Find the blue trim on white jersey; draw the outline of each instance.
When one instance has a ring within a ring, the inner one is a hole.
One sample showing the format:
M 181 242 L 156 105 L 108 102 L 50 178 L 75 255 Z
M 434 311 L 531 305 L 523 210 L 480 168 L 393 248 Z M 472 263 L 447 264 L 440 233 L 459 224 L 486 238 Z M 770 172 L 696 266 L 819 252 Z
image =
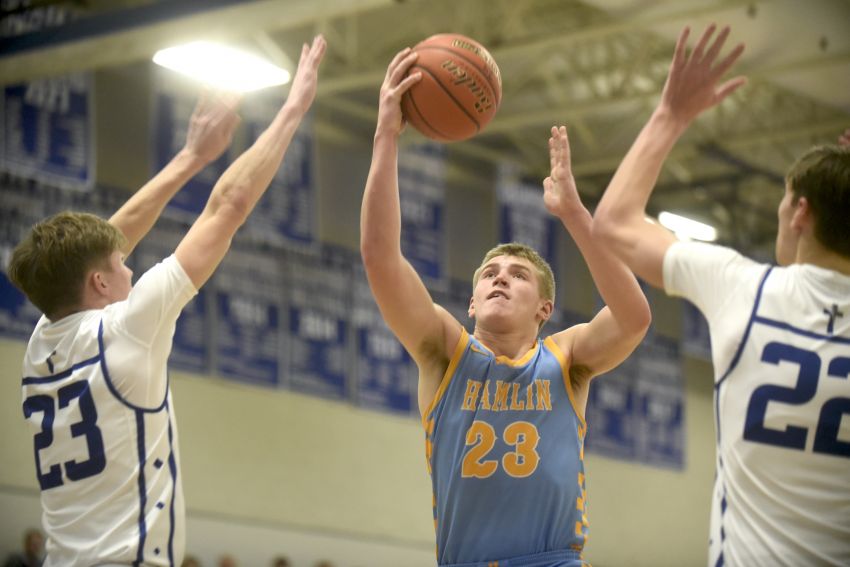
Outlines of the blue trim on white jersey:
M 105 358 L 105 349 L 103 341 L 103 321 L 101 320 L 99 325 L 98 334 L 98 345 L 100 353 L 101 366 L 105 379 L 108 388 L 115 398 L 129 408 L 136 411 L 140 411 L 148 413 L 156 413 L 162 410 L 166 405 L 170 385 L 168 375 L 166 378 L 166 393 L 162 402 L 158 407 L 150 408 L 145 408 L 131 403 L 124 398 L 117 390 L 113 384 L 108 370 Z
M 60 380 L 69 376 L 78 369 L 99 362 L 102 355 L 102 349 L 98 355 L 83 361 L 75 364 L 69 368 L 59 373 L 41 377 L 24 377 L 22 380 L 22 386 L 37 384 L 45 384 Z
M 146 503 L 146 493 L 144 473 L 144 468 L 146 460 L 145 456 L 144 423 L 145 416 L 142 411 L 137 410 L 136 415 L 138 456 L 139 458 L 138 481 L 140 506 L 139 521 L 139 540 L 137 554 L 137 558 L 133 565 L 137 567 L 143 563 L 144 544 L 147 536 L 146 529 L 145 511 Z
M 757 317 L 756 313 L 759 305 L 765 283 L 774 266 L 770 266 L 765 272 L 759 285 L 754 303 L 747 326 L 741 341 L 728 369 L 718 381 L 715 385 L 715 389 L 719 389 L 720 386 L 725 380 L 736 366 L 739 361 L 748 338 L 753 324 Z M 718 443 L 719 441 L 719 429 L 718 431 Z
M 714 386 L 715 392 L 714 396 L 716 435 L 716 442 L 718 447 L 719 467 L 723 467 L 722 457 L 719 450 L 721 439 L 721 424 L 719 416 L 720 387 L 737 365 L 740 359 L 754 323 L 758 318 L 757 313 L 765 283 L 773 268 L 771 265 L 765 272 L 759 284 L 751 313 L 744 333 L 729 367 Z M 722 487 L 722 495 L 719 525 L 720 535 L 719 552 L 715 567 L 724 567 L 723 543 L 725 538 L 723 526 L 723 517 L 727 506 L 725 484 Z
M 795 334 L 811 338 L 842 344 L 850 345 L 850 338 L 846 337 L 817 333 L 796 327 L 784 322 L 759 316 L 755 316 L 754 320 L 759 323 L 776 328 L 789 331 Z
M 178 472 L 173 444 L 173 438 L 170 409 L 170 406 L 167 406 L 168 418 L 168 425 L 169 453 L 168 462 L 171 475 L 173 488 L 171 496 L 170 509 L 170 526 L 168 544 L 169 562 L 173 567 L 174 563 L 173 544 L 175 524 L 175 504 L 177 489 L 177 478 Z

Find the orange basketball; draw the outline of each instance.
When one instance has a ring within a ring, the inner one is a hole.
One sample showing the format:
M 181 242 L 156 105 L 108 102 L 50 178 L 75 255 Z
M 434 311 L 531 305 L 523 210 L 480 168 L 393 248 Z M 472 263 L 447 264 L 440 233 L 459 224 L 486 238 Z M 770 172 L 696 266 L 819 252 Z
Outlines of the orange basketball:
M 425 136 L 438 141 L 457 141 L 467 139 L 477 134 L 492 120 L 500 104 L 502 87 L 500 72 L 495 61 L 486 49 L 476 41 L 459 34 L 440 34 L 429 37 L 412 48 L 419 54 L 417 61 L 410 69 L 409 73 L 422 72 L 422 79 L 404 94 L 401 106 L 405 119 Z

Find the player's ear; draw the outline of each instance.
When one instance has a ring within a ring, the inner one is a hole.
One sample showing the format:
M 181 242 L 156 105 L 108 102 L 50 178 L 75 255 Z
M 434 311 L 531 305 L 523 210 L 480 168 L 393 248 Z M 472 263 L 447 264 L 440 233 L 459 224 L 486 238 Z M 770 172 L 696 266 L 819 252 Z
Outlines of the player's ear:
M 475 317 L 475 314 L 474 297 L 471 297 L 470 300 L 468 310 L 468 315 L 471 319 Z
M 794 204 L 794 209 L 790 224 L 792 229 L 798 232 L 803 231 L 813 223 L 813 219 L 811 207 L 806 197 L 800 196 Z
M 105 295 L 108 288 L 108 284 L 101 271 L 99 270 L 93 270 L 87 275 L 86 286 L 90 288 L 96 295 Z
M 554 304 L 552 300 L 546 299 L 542 299 L 538 310 L 538 314 L 543 322 L 548 321 L 551 316 L 554 309 Z

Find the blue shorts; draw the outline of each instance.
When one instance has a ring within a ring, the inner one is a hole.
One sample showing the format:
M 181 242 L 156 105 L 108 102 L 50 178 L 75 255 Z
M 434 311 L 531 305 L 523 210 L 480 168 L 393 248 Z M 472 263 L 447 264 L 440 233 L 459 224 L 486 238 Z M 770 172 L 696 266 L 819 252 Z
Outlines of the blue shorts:
M 584 561 L 581 557 L 581 553 L 569 550 L 560 550 L 513 557 L 505 559 L 467 563 L 442 565 L 439 567 L 590 567 L 590 564 Z

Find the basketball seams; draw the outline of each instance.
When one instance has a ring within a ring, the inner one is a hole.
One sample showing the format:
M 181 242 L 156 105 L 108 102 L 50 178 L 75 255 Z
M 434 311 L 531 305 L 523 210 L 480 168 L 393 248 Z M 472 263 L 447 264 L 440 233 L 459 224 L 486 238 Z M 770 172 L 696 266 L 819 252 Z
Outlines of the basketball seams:
M 490 88 L 495 97 L 498 92 L 498 99 L 496 102 L 496 109 L 500 105 L 501 99 L 501 91 L 495 87 L 487 74 L 492 74 L 492 72 L 486 65 L 484 70 L 473 60 L 468 57 L 464 53 L 460 52 L 453 48 L 439 45 L 424 45 L 420 46 L 414 47 L 414 51 L 419 51 L 432 50 L 443 51 L 462 59 L 476 69 Z
M 453 102 L 470 120 L 475 125 L 476 133 L 480 131 L 480 124 L 476 119 L 467 109 L 439 79 L 436 75 L 426 68 L 416 64 L 410 69 L 417 68 L 429 75 L 433 80 Z M 407 92 L 409 93 L 411 102 L 415 104 L 415 102 L 412 90 Z M 429 128 L 435 131 L 437 131 L 434 127 L 428 124 Z M 425 119 L 420 112 L 424 123 Z
M 443 141 L 451 141 L 451 138 L 438 130 L 428 122 L 421 110 L 419 108 L 415 100 L 409 91 L 403 95 L 409 101 L 408 108 L 416 113 L 418 120 L 417 119 L 418 124 L 425 127 L 430 130 Z M 414 122 L 408 118 L 408 122 Z

